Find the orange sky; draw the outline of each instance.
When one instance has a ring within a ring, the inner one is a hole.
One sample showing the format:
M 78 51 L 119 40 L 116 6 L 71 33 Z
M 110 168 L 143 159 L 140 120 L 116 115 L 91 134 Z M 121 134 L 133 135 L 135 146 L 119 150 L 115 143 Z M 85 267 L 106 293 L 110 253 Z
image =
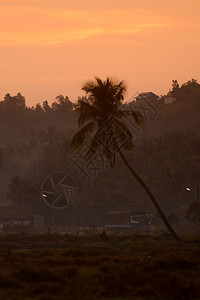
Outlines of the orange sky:
M 99 1 L 87 0 L 75 0 L 71 1 L 65 0 L 0 0 L 0 100 L 9 92 L 12 96 L 19 92 L 24 95 L 29 106 L 47 99 L 51 103 L 58 94 L 68 95 L 73 102 L 83 93 L 79 90 L 83 83 L 96 75 L 103 78 L 111 76 L 120 80 L 124 79 L 128 88 L 127 99 L 137 92 L 152 91 L 158 94 L 165 94 L 171 85 L 172 79 L 177 79 L 181 84 L 189 79 L 194 78 L 200 81 L 200 62 L 199 58 L 200 48 L 200 0 L 170 0 L 165 2 L 158 0 L 142 0 L 138 1 L 132 0 L 103 0 Z

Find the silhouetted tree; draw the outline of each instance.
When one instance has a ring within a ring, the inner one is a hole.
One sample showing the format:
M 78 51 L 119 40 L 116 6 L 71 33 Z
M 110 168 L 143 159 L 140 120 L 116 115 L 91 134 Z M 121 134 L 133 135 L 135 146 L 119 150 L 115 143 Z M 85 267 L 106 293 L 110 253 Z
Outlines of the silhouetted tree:
M 42 107 L 40 103 L 37 103 L 35 109 L 35 111 L 40 113 L 44 111 L 43 110 Z
M 196 100 L 196 99 L 198 100 L 200 96 L 200 85 L 195 78 L 190 80 L 186 81 L 188 82 L 182 84 L 181 87 L 179 85 L 177 81 L 178 80 L 173 80 L 172 83 L 172 94 L 175 98 L 176 96 L 177 101 Z
M 50 112 L 51 110 L 50 106 L 49 105 L 47 100 L 43 101 L 42 107 L 45 113 L 46 112 Z
M 148 195 L 153 203 L 164 223 L 169 231 L 177 241 L 179 238 L 169 223 L 151 191 L 130 165 L 121 150 L 132 150 L 134 146 L 133 140 L 133 136 L 129 129 L 122 120 L 123 117 L 128 117 L 133 119 L 138 124 L 140 124 L 141 116 L 138 112 L 132 111 L 119 110 L 119 104 L 122 104 L 124 99 L 124 93 L 126 88 L 123 82 L 116 83 L 109 79 L 108 77 L 106 81 L 102 81 L 100 78 L 96 77 L 94 81 L 87 82 L 82 88 L 90 97 L 85 101 L 79 99 L 75 107 L 79 114 L 79 126 L 84 125 L 73 138 L 71 142 L 71 146 L 76 149 L 83 145 L 87 141 L 89 137 L 91 138 L 93 133 L 95 134 L 90 143 L 93 150 L 97 150 L 99 147 L 96 137 L 99 130 L 106 127 L 109 121 L 111 121 L 111 130 L 112 132 L 110 137 L 109 146 L 103 148 L 103 153 L 111 162 L 112 167 L 115 161 L 110 151 L 109 147 L 117 150 L 125 164 L 131 173 L 140 184 Z M 107 137 L 104 133 L 101 138 L 102 138 L 104 145 L 107 145 Z M 122 140 L 128 142 L 121 144 Z M 120 125 L 121 131 L 119 128 Z
M 65 112 L 63 113 L 70 112 L 72 109 L 73 105 L 72 103 L 67 96 L 65 97 L 62 95 L 58 95 L 56 98 L 56 102 L 55 100 L 52 104 L 52 108 L 54 111 L 61 112 Z
M 179 89 L 179 85 L 177 81 L 178 80 L 172 80 L 172 91 L 176 91 L 174 90 Z
M 17 95 L 16 96 L 12 96 L 8 93 L 7 93 L 4 98 L 3 103 L 6 107 L 9 107 L 9 109 L 14 108 L 25 108 L 26 106 L 26 104 L 25 97 L 20 94 L 22 93 L 17 93 Z

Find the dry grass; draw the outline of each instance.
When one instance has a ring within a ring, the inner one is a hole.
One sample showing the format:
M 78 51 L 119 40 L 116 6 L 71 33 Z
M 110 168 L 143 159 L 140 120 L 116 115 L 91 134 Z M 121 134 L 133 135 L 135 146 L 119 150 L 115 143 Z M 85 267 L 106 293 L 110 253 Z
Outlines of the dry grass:
M 54 235 L 50 236 L 42 235 L 38 236 L 20 235 L 0 236 L 0 299 L 18 300 L 25 299 L 51 300 L 98 299 L 111 300 L 126 299 L 173 299 L 177 300 L 200 299 L 200 245 L 198 240 L 184 240 L 180 243 L 176 243 L 168 236 L 159 236 L 139 235 L 122 237 L 110 236 L 103 240 L 101 236 L 87 237 L 65 236 Z

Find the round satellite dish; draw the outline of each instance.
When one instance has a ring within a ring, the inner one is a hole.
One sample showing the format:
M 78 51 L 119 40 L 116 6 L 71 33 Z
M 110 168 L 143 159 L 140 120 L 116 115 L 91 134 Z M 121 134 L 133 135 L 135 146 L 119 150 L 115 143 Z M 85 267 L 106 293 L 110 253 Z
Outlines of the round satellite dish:
M 56 173 L 49 174 L 44 180 L 41 187 L 41 191 L 42 197 L 45 203 L 49 206 L 53 208 L 58 209 L 67 208 L 74 200 L 77 192 L 77 188 L 75 182 L 72 177 L 64 172 L 54 172 Z

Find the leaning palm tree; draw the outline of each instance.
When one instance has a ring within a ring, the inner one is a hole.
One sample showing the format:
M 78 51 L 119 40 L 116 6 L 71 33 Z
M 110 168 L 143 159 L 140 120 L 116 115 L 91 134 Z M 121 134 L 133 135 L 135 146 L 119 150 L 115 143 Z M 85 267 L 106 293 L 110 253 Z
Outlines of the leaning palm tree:
M 75 109 L 79 114 L 79 125 L 80 129 L 74 136 L 71 141 L 71 145 L 74 150 L 76 150 L 83 145 L 86 141 L 89 141 L 94 154 L 97 149 L 101 148 L 103 153 L 109 160 L 113 168 L 115 161 L 115 154 L 118 153 L 129 170 L 134 177 L 140 184 L 143 188 L 153 203 L 168 230 L 174 237 L 179 242 L 179 237 L 169 223 L 148 186 L 143 181 L 128 162 L 122 150 L 132 150 L 134 146 L 133 140 L 133 136 L 129 128 L 123 120 L 124 117 L 132 118 L 138 126 L 144 117 L 140 113 L 132 110 L 119 109 L 119 106 L 123 104 L 124 96 L 126 89 L 123 81 L 117 83 L 108 77 L 104 82 L 99 77 L 95 77 L 95 80 L 87 82 L 82 88 L 88 97 L 79 98 L 78 102 L 75 105 Z M 87 160 L 91 159 L 92 155 L 89 150 L 87 154 Z

